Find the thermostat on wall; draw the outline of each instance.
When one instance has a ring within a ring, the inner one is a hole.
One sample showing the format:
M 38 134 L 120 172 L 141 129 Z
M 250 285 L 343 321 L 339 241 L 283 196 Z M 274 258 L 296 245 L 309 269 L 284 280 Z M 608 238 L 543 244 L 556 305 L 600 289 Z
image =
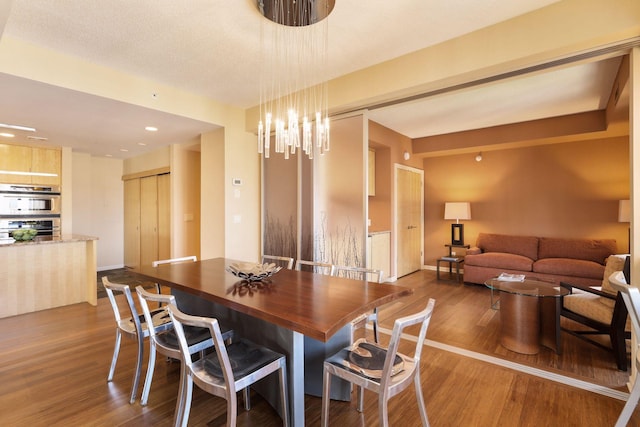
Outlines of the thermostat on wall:
M 242 179 L 238 178 L 233 178 L 232 180 L 232 184 L 236 186 L 238 186 L 242 185 Z

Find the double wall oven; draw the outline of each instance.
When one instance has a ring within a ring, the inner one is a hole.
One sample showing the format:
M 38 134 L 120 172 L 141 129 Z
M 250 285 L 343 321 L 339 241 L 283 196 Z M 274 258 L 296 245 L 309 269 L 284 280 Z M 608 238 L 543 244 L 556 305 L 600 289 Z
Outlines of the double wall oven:
M 60 188 L 56 186 L 48 186 L 13 184 L 0 184 L 0 239 L 11 239 L 10 232 L 20 228 L 33 228 L 38 230 L 38 236 L 60 237 Z

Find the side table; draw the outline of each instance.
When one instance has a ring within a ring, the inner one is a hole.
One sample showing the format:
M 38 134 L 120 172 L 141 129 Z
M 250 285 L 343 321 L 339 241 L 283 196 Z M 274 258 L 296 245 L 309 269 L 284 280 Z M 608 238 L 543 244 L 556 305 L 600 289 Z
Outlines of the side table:
M 461 245 L 445 244 L 449 251 L 449 255 L 437 259 L 437 280 L 440 280 L 440 263 L 445 262 L 449 263 L 449 280 L 451 280 L 453 272 L 453 265 L 455 264 L 456 273 L 455 277 L 456 281 L 461 281 L 460 267 L 464 261 L 464 257 L 456 256 L 458 255 L 453 252 L 453 248 L 460 248 L 469 249 L 471 245 Z
M 453 279 L 452 278 L 453 271 L 452 270 L 454 264 L 455 266 L 455 277 L 456 281 L 460 281 L 462 277 L 460 273 L 460 267 L 464 262 L 464 257 L 453 257 L 445 256 L 437 259 L 437 280 L 440 280 L 440 263 L 443 262 L 449 263 L 449 280 Z

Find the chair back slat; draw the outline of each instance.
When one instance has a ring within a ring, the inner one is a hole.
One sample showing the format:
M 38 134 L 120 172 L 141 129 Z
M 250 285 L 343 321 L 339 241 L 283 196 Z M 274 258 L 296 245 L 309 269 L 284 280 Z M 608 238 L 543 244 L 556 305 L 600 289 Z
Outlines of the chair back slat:
M 267 255 L 262 255 L 262 263 L 274 263 L 279 266 L 283 267 L 290 270 L 293 269 L 294 263 L 294 258 L 290 257 L 283 256 Z
M 418 324 L 421 324 L 420 332 L 416 341 L 416 345 L 413 358 L 419 370 L 421 354 L 424 342 L 435 304 L 435 300 L 430 298 L 425 308 L 421 311 L 411 315 L 401 318 L 395 320 L 390 342 L 388 348 L 381 380 L 381 387 L 385 387 L 386 384 L 392 380 L 391 375 L 394 361 L 396 356 L 403 331 L 408 327 Z
M 298 259 L 295 263 L 295 270 L 300 271 L 308 271 L 321 274 L 328 275 L 332 275 L 334 268 L 333 264 L 320 262 L 302 260 Z
M 362 267 L 340 266 L 334 266 L 332 275 L 338 277 L 342 277 L 354 279 L 359 280 L 363 280 L 372 281 L 378 283 L 383 283 L 383 271 L 381 270 L 366 268 Z
M 166 264 L 170 264 L 182 262 L 196 262 L 198 257 L 194 256 L 186 256 L 184 257 L 174 258 L 161 260 L 157 260 L 152 262 L 152 267 L 157 267 L 160 265 Z

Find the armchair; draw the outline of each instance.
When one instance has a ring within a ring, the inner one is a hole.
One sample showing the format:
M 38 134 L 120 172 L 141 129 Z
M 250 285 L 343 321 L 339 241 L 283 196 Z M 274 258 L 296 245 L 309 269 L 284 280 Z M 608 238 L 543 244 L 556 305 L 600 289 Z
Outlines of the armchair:
M 613 272 L 622 270 L 624 263 L 624 257 L 616 256 L 610 256 L 607 263 L 601 288 L 580 286 L 563 282 L 559 284 L 569 290 L 571 294 L 563 297 L 560 315 L 589 328 L 574 329 L 562 328 L 562 330 L 597 346 L 613 353 L 618 369 L 624 371 L 628 370 L 628 363 L 625 339 L 630 338 L 630 327 L 627 308 L 622 297 L 618 291 L 613 288 L 609 282 L 609 277 Z M 609 335 L 610 347 L 590 338 L 594 335 Z

